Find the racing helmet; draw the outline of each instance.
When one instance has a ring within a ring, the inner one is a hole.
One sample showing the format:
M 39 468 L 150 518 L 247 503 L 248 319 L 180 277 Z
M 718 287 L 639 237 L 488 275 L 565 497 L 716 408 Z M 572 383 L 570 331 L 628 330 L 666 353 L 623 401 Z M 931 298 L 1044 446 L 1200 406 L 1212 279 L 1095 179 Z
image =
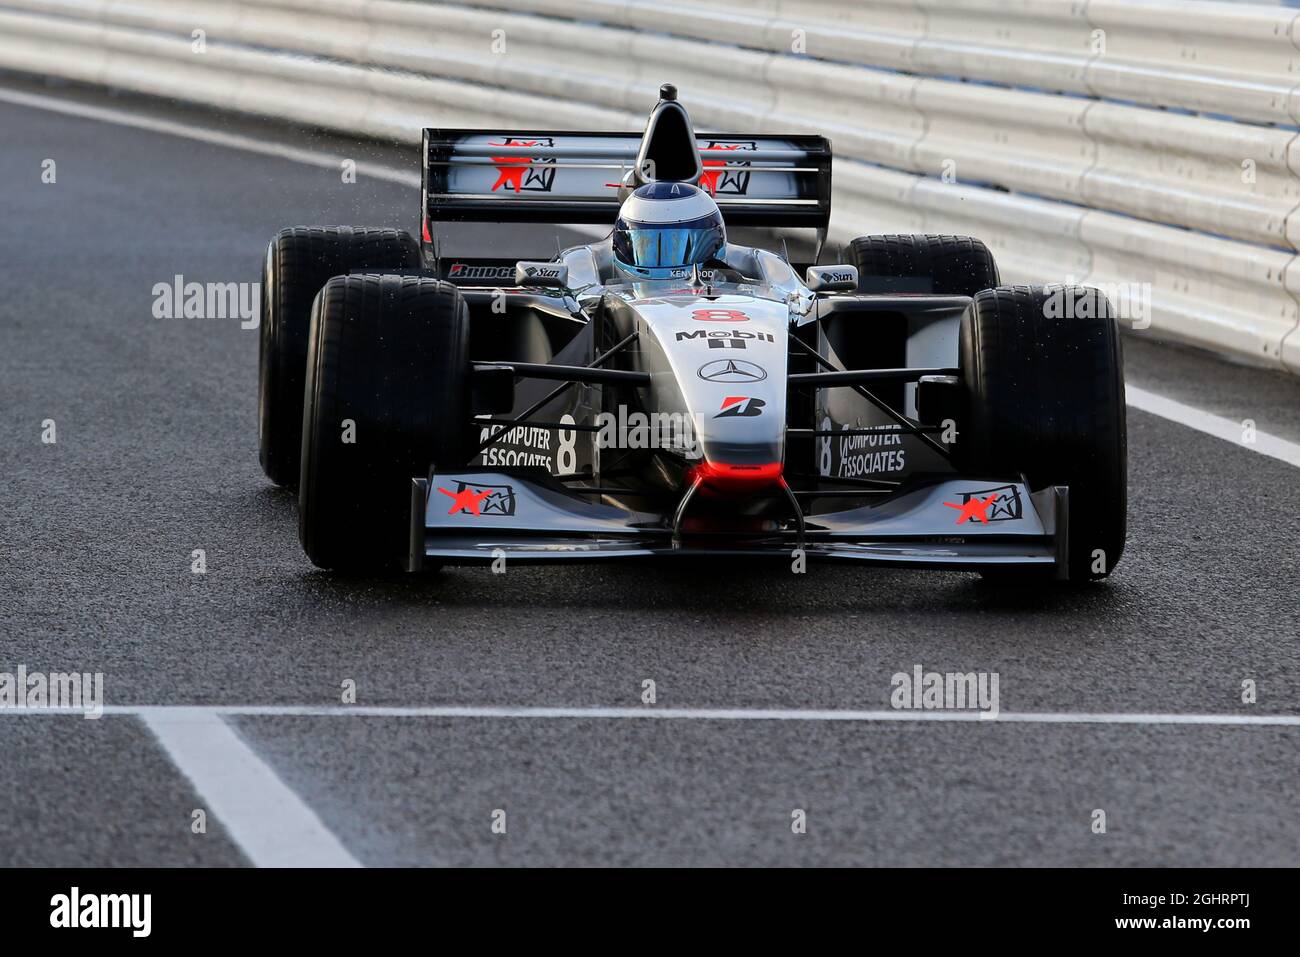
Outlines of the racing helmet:
M 615 262 L 626 271 L 644 279 L 679 278 L 685 269 L 718 257 L 726 242 L 725 228 L 719 208 L 709 195 L 695 186 L 683 182 L 659 181 L 639 187 L 623 202 L 611 236 Z

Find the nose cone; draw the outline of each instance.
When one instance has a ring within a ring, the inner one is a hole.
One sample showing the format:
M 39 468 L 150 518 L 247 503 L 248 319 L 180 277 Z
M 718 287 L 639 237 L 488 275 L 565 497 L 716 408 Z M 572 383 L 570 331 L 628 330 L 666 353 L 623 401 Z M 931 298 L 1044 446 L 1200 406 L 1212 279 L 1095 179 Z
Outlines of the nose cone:
M 640 301 L 635 305 L 643 323 L 643 343 L 652 340 L 672 374 L 655 378 L 655 408 L 678 408 L 690 415 L 701 455 L 693 474 L 720 488 L 753 489 L 779 482 L 784 455 L 786 414 L 788 307 L 783 303 L 735 295 L 710 296 L 682 295 Z
M 706 460 L 687 471 L 687 484 L 699 483 L 704 491 L 715 493 L 730 497 L 742 497 L 765 492 L 782 482 L 783 465 L 780 461 L 763 464 L 737 465 Z

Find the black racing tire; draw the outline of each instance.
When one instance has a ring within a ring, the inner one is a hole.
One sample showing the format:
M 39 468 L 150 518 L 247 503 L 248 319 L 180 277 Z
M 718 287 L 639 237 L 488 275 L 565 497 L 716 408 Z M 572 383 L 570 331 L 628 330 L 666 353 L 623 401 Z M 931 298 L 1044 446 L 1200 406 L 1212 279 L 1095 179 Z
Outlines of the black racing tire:
M 378 272 L 420 269 L 420 248 L 415 239 L 405 231 L 386 228 L 320 227 L 291 227 L 280 231 L 269 244 L 263 265 L 261 325 L 259 347 L 259 459 L 266 475 L 276 485 L 294 488 L 298 483 L 303 401 L 311 310 L 316 295 L 331 277 L 363 269 Z
M 1001 284 L 993 254 L 979 239 L 950 235 L 901 234 L 864 236 L 851 241 L 848 261 L 859 269 L 858 294 L 917 293 L 974 296 L 978 291 Z M 906 367 L 908 337 L 912 326 L 903 312 L 892 314 L 872 313 L 869 322 L 831 322 L 828 336 L 846 368 L 885 367 Z M 905 402 L 906 385 L 902 382 L 880 384 L 871 390 L 879 398 L 897 409 Z
M 885 292 L 890 290 L 973 296 L 979 291 L 1000 285 L 999 273 L 992 253 L 980 240 L 965 236 L 902 234 L 866 236 L 855 239 L 850 245 L 850 262 L 858 268 L 860 293 Z M 900 284 L 898 280 L 913 280 L 911 284 Z
M 1009 286 L 980 291 L 962 321 L 959 340 L 959 361 L 968 405 L 954 449 L 956 464 L 966 475 L 1024 475 L 1032 491 L 1058 485 L 1069 486 L 1069 580 L 1077 583 L 1107 577 L 1122 556 L 1126 534 L 1127 484 L 1126 410 L 1120 332 L 1106 298 L 1097 291 L 1075 286 Z M 1003 580 L 1035 577 L 995 571 L 986 577 Z
M 452 284 L 428 278 L 353 274 L 329 280 L 318 295 L 312 316 L 304 410 L 299 507 L 299 538 L 310 560 L 319 567 L 350 572 L 382 572 L 404 568 L 409 549 L 411 479 L 425 476 L 433 463 L 446 469 L 466 466 L 475 450 L 470 397 L 469 316 L 465 300 Z M 346 420 L 352 420 L 352 441 L 346 441 Z

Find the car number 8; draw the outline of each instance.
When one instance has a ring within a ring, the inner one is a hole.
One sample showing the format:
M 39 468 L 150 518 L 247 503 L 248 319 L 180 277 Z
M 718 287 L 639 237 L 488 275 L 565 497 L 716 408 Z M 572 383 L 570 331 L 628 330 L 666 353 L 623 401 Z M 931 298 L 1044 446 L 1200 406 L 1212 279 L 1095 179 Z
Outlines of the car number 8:
M 575 473 L 577 466 L 577 452 L 576 448 L 577 436 L 576 430 L 568 429 L 560 429 L 558 433 L 558 445 L 556 468 L 558 474 L 565 475 Z M 564 425 L 573 425 L 577 422 L 571 414 L 564 414 L 559 421 Z

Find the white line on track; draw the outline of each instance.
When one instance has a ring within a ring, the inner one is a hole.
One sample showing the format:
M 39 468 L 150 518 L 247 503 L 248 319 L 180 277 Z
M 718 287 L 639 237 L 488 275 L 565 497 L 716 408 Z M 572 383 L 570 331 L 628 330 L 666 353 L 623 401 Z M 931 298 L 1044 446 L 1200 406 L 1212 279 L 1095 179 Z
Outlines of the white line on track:
M 206 708 L 141 708 L 135 713 L 153 733 L 178 769 L 191 781 L 206 810 L 217 818 L 254 865 L 266 867 L 357 867 L 361 866 L 317 817 L 240 738 L 215 710 Z
M 54 96 L 0 89 L 0 101 L 187 139 L 256 154 L 275 157 L 300 164 L 338 171 L 347 157 L 323 151 L 300 148 L 270 140 L 261 140 L 245 135 L 222 132 L 196 125 L 136 114 L 125 110 L 80 103 Z M 416 188 L 421 186 L 419 171 L 402 170 L 362 161 L 356 164 L 357 174 Z
M 160 706 L 105 706 L 103 714 L 138 716 L 160 721 L 173 712 L 188 718 L 208 717 L 218 721 L 223 717 L 310 717 L 586 719 L 656 719 L 679 720 L 844 722 L 874 723 L 889 722 L 971 722 L 980 723 L 1226 726 L 1300 726 L 1300 715 L 1262 714 L 1031 712 L 1000 712 L 995 719 L 974 711 L 921 711 L 899 710 L 603 707 L 493 706 L 384 706 L 232 705 L 206 706 L 168 705 Z M 82 714 L 74 709 L 0 709 L 0 715 L 27 715 Z
M 196 125 L 136 114 L 130 111 L 81 103 L 55 96 L 0 89 L 0 101 L 22 106 L 164 134 L 334 171 L 339 171 L 347 157 L 325 151 L 306 149 L 271 140 L 262 140 L 250 136 L 223 132 Z M 391 182 L 417 189 L 422 185 L 420 171 L 398 169 L 361 160 L 354 165 L 358 176 Z M 604 237 L 609 231 L 600 227 L 574 224 L 564 228 L 589 237 Z
M 102 714 L 137 717 L 150 729 L 175 766 L 188 778 L 206 809 L 222 823 L 249 860 L 259 867 L 362 867 L 308 806 L 237 736 L 225 717 L 399 718 L 589 720 L 684 720 L 766 722 L 947 723 L 1236 727 L 1300 727 L 1300 715 L 1237 715 L 1233 714 L 1000 712 L 995 718 L 978 712 L 956 711 L 494 706 L 324 706 L 280 705 L 170 706 L 105 706 Z M 55 709 L 0 709 L 0 716 L 73 715 L 83 711 Z
M 1257 430 L 1254 443 L 1242 442 L 1243 423 L 1219 416 L 1129 384 L 1127 388 L 1127 403 L 1134 408 L 1186 426 L 1263 455 L 1300 467 L 1300 444 Z

